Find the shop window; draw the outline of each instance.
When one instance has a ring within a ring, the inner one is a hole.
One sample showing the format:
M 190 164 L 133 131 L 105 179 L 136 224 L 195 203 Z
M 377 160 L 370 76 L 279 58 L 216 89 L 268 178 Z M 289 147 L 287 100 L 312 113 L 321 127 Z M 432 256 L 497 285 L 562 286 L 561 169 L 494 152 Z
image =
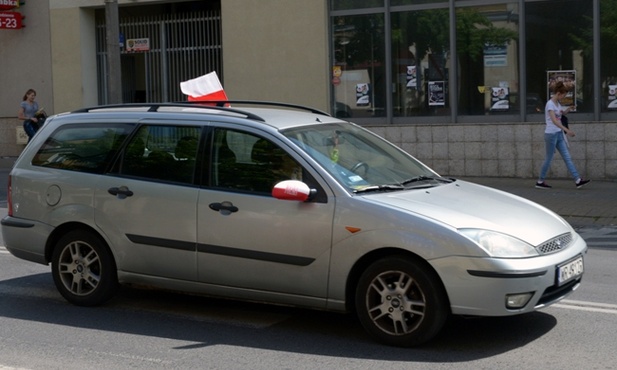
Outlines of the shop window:
M 450 50 L 449 35 L 449 16 L 448 9 L 418 11 L 394 13 L 392 17 L 392 50 L 393 112 L 393 116 L 408 116 L 449 115 L 448 93 L 449 73 L 449 54 Z
M 602 111 L 617 113 L 617 48 L 614 46 L 617 45 L 617 29 L 614 28 L 617 21 L 617 1 L 600 1 L 600 33 L 601 37 L 600 41 L 601 74 L 601 93 Z M 586 32 L 591 32 L 591 22 L 589 22 L 589 30 Z
M 518 6 L 514 3 L 477 7 L 468 7 L 456 9 L 457 53 L 459 77 L 458 98 L 458 115 L 474 115 L 520 113 L 520 104 L 518 100 L 519 73 L 518 42 Z
M 569 0 L 560 2 L 557 8 L 553 2 L 534 2 L 526 3 L 526 39 L 527 99 L 537 99 L 540 104 L 540 113 L 544 114 L 544 105 L 551 95 L 550 90 L 551 83 L 558 80 L 562 80 L 572 87 L 564 105 L 576 104 L 576 112 L 589 113 L 593 112 L 593 37 L 592 33 L 593 25 L 593 2 L 584 0 Z M 609 65 L 614 65 L 614 44 L 607 44 L 604 50 L 612 54 L 611 59 L 606 59 Z M 528 114 L 532 107 L 528 104 Z M 608 24 L 607 27 L 613 27 L 613 24 Z M 613 72 L 608 72 L 607 76 Z
M 381 117 L 386 115 L 386 101 L 385 54 L 384 47 L 385 43 L 384 18 L 383 13 L 363 16 L 334 17 L 333 34 L 334 63 L 332 79 L 334 94 L 336 101 L 335 114 L 340 117 L 347 118 Z

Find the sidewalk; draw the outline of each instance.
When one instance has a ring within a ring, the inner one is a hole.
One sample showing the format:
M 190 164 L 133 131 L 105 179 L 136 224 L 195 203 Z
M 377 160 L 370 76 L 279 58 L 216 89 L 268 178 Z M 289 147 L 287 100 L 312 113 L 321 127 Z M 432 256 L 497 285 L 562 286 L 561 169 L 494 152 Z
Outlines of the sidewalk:
M 617 181 L 597 181 L 592 179 L 592 182 L 580 189 L 576 188 L 573 181 L 564 179 L 558 180 L 547 179 L 547 183 L 551 185 L 553 189 L 538 189 L 534 188 L 535 179 L 505 178 L 465 177 L 461 179 L 502 190 L 521 196 L 549 208 L 563 217 L 575 228 L 588 227 L 594 227 L 617 226 Z M 3 157 L 0 160 L 0 207 L 5 207 L 6 195 L 6 177 L 15 159 Z
M 506 191 L 526 198 L 547 207 L 560 215 L 576 228 L 587 227 L 594 227 L 617 226 L 617 182 L 611 181 L 593 181 L 578 190 L 572 180 L 557 180 L 547 179 L 546 182 L 551 185 L 553 189 L 536 189 L 534 186 L 536 179 L 502 178 L 487 178 L 465 177 L 464 180 Z

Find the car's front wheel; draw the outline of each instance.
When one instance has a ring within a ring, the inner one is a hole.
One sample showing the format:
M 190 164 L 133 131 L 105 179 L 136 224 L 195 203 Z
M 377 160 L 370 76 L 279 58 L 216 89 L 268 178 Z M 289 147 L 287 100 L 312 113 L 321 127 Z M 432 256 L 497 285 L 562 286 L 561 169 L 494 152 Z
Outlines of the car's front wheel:
M 118 286 L 117 273 L 113 257 L 105 243 L 97 236 L 90 232 L 83 230 L 75 230 L 66 234 L 56 243 L 52 257 L 52 274 L 56 287 L 65 299 L 74 304 L 84 306 L 92 306 L 101 304 L 110 299 L 115 293 Z
M 394 346 L 407 347 L 415 346 L 426 342 L 434 337 L 444 325 L 449 313 L 447 296 L 435 273 L 423 264 L 401 255 L 387 257 L 375 262 L 366 269 L 360 278 L 357 287 L 355 301 L 357 314 L 363 326 L 374 338 L 383 343 Z

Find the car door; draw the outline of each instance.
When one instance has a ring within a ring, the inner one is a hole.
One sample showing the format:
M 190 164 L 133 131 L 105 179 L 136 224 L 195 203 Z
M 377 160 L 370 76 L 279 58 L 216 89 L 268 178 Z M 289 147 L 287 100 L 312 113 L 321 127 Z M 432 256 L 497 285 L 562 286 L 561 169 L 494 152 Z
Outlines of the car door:
M 326 195 L 327 188 L 317 182 L 314 176 L 291 155 L 270 139 L 248 132 L 218 128 L 211 135 L 212 148 L 208 181 L 209 186 L 200 190 L 198 206 L 198 230 L 197 234 L 199 279 L 204 282 L 232 288 L 243 288 L 244 294 L 250 294 L 255 290 L 315 297 L 326 297 L 334 208 L 333 198 Z M 317 200 L 304 202 L 279 200 L 271 197 L 271 190 L 276 181 L 297 178 L 318 189 L 319 196 Z
M 197 277 L 196 266 L 196 207 L 199 190 L 194 181 L 198 143 L 203 128 L 196 126 L 184 126 L 161 123 L 149 123 L 141 125 L 122 153 L 112 173 L 102 177 L 95 194 L 96 223 L 111 241 L 118 269 L 123 272 L 169 278 L 195 281 Z

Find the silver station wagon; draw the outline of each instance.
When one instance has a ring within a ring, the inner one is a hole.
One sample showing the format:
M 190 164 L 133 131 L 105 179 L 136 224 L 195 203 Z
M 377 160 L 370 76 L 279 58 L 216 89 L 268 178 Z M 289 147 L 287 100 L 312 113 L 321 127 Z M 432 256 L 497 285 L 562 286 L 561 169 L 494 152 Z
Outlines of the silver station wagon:
M 112 297 L 120 284 L 133 284 L 242 300 L 264 302 L 356 314 L 364 328 L 379 342 L 397 346 L 415 346 L 436 336 L 450 315 L 501 316 L 529 313 L 564 298 L 580 286 L 587 244 L 562 217 L 526 199 L 472 183 L 441 176 L 405 152 L 363 128 L 312 109 L 269 103 L 233 102 L 226 106 L 171 103 L 93 107 L 50 117 L 20 156 L 10 174 L 8 215 L 1 222 L 6 248 L 19 258 L 51 266 L 53 279 L 61 295 L 74 305 L 101 305 Z

